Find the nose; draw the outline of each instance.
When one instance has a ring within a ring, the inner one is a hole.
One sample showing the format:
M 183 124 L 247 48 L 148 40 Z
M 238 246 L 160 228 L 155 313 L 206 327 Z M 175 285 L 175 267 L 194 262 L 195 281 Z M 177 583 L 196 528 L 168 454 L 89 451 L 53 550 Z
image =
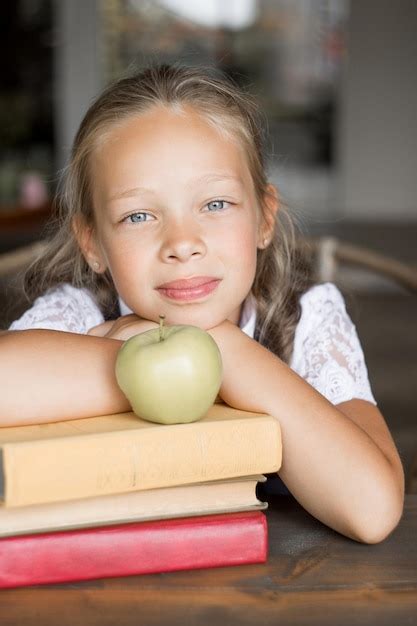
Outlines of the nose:
M 174 262 L 176 261 L 185 262 L 192 258 L 204 257 L 206 250 L 206 246 L 201 235 L 200 229 L 194 224 L 185 223 L 179 224 L 171 224 L 168 228 L 161 249 L 161 254 L 165 262 Z

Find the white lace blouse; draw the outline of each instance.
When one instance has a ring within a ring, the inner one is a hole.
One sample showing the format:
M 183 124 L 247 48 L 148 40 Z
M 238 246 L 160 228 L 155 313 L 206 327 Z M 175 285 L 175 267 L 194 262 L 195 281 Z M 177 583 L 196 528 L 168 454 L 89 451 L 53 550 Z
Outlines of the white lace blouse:
M 335 404 L 355 398 L 363 399 L 375 404 L 368 377 L 364 356 L 355 327 L 346 310 L 343 296 L 333 283 L 323 283 L 312 287 L 300 297 L 301 316 L 295 332 L 294 347 L 290 367 L 331 402 Z M 40 329 L 49 329 L 84 334 L 91 328 L 102 323 L 104 318 L 91 292 L 85 289 L 76 288 L 68 284 L 62 284 L 36 299 L 32 307 L 23 314 L 21 318 L 12 323 L 9 330 Z M 253 338 L 256 319 L 255 300 L 250 296 L 245 301 L 239 325 L 246 334 Z M 132 312 L 119 297 L 121 315 Z

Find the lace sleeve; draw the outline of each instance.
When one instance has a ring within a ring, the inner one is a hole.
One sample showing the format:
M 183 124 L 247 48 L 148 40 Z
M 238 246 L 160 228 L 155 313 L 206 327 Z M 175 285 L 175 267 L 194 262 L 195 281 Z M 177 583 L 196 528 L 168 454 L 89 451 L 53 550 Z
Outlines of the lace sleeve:
M 302 314 L 295 334 L 294 349 L 291 367 L 334 405 L 354 398 L 363 399 L 376 404 L 370 385 L 364 355 L 355 327 L 346 310 L 343 296 L 333 283 L 325 283 L 312 288 L 301 297 Z
M 47 291 L 43 296 L 37 298 L 32 307 L 25 312 L 21 317 L 10 325 L 9 330 L 44 329 L 63 331 L 82 334 L 86 334 L 90 328 L 103 322 L 104 318 L 91 293 L 85 289 L 78 289 L 66 283 Z

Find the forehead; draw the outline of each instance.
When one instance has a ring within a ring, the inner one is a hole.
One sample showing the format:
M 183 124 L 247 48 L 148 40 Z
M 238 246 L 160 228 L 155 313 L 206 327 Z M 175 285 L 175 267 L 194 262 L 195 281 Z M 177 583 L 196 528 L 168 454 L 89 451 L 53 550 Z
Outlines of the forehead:
M 146 168 L 156 160 L 162 161 L 171 159 L 178 165 L 181 160 L 193 161 L 194 165 L 204 167 L 205 163 L 217 162 L 217 169 L 231 168 L 239 170 L 250 176 L 246 151 L 242 140 L 227 121 L 205 114 L 189 106 L 174 108 L 160 105 L 155 106 L 143 113 L 132 115 L 112 125 L 99 135 L 92 151 L 93 161 L 101 165 L 116 160 L 134 158 Z

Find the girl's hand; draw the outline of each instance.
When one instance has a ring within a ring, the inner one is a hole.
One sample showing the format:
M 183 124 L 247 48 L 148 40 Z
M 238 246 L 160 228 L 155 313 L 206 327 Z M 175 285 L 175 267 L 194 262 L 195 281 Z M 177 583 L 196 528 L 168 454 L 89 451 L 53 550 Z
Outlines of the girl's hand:
M 110 320 L 103 323 L 90 329 L 87 334 L 95 336 L 103 337 L 125 341 L 135 335 L 140 334 L 154 328 L 158 328 L 159 324 L 150 320 L 141 318 L 135 314 L 131 314 L 122 316 L 115 320 Z
M 145 332 L 150 329 L 159 327 L 159 324 L 142 318 L 134 314 L 130 314 L 118 318 L 117 320 L 110 320 L 90 329 L 87 334 L 97 336 L 104 337 L 126 341 L 132 336 Z M 221 324 L 206 331 L 216 340 L 221 352 L 223 348 L 222 340 L 224 333 L 230 332 L 231 327 L 236 328 L 234 324 L 226 320 Z M 225 403 L 220 393 L 216 398 L 215 403 Z

